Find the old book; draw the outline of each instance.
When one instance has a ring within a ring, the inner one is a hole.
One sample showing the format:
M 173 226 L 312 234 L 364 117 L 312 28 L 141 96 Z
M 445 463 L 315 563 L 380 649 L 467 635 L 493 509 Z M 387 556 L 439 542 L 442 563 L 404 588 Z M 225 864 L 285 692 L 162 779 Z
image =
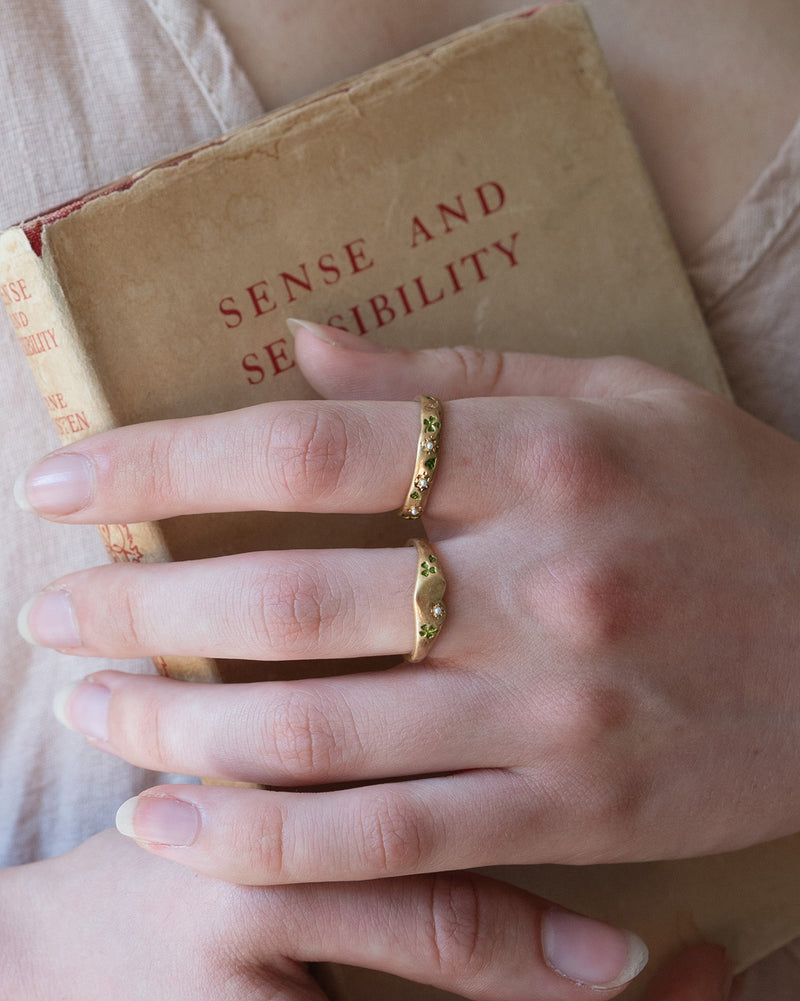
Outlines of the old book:
M 466 341 L 565 354 L 628 352 L 723 390 L 720 370 L 613 95 L 586 17 L 576 5 L 558 5 L 496 20 L 334 87 L 232 135 L 149 168 L 5 233 L 0 246 L 2 294 L 58 431 L 65 443 L 116 424 L 229 409 L 271 399 L 304 397 L 309 391 L 294 365 L 283 319 L 291 314 L 335 323 L 361 334 L 406 345 Z M 104 529 L 107 547 L 115 558 L 148 560 L 234 552 L 256 546 L 384 545 L 404 531 L 390 519 L 216 516 L 212 533 L 203 518 Z M 158 664 L 176 676 L 243 678 L 243 666 L 199 661 Z
M 725 393 L 725 381 L 651 189 L 619 110 L 587 16 L 577 4 L 558 4 L 490 21 L 327 90 L 208 145 L 190 150 L 8 231 L 0 239 L 0 292 L 64 443 L 119 424 L 226 410 L 269 400 L 312 396 L 294 364 L 284 318 L 301 316 L 395 344 L 466 343 L 570 355 L 633 354 Z M 506 871 L 506 878 L 642 932 L 657 963 L 680 943 L 705 935 L 726 942 L 744 964 L 800 930 L 800 903 L 787 876 L 791 849 L 773 845 L 727 860 L 571 869 L 527 867 Z M 182 559 L 260 549 L 402 544 L 408 529 L 399 518 L 230 514 L 103 529 L 111 555 L 127 560 Z M 286 677 L 353 670 L 352 663 L 252 664 L 159 658 L 159 668 L 175 676 L 203 680 Z M 326 973 L 341 998 L 428 998 L 442 994 L 372 974 L 330 968 Z

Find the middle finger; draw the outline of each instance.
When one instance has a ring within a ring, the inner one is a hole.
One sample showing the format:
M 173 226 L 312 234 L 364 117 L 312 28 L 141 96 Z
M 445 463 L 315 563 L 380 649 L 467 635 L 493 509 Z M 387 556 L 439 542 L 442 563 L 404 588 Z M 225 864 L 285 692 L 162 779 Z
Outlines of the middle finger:
M 20 614 L 20 630 L 32 642 L 82 656 L 129 658 L 158 655 L 218 657 L 276 661 L 316 658 L 348 658 L 408 653 L 413 647 L 415 627 L 413 602 L 416 550 L 407 547 L 398 549 L 277 551 L 167 564 L 111 564 L 67 575 L 32 599 Z M 454 653 L 444 628 L 437 653 Z

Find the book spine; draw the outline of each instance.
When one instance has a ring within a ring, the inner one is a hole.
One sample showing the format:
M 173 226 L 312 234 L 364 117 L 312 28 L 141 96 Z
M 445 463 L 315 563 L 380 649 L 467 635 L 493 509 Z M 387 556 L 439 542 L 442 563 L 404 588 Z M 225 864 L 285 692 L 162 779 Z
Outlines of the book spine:
M 90 362 L 54 268 L 48 261 L 45 246 L 37 254 L 22 227 L 0 235 L 0 295 L 62 444 L 67 445 L 89 435 L 113 428 L 116 424 L 112 410 Z M 158 523 L 148 523 L 100 526 L 100 533 L 111 559 L 118 562 L 162 562 L 171 559 Z M 153 657 L 159 673 L 182 680 L 210 682 L 221 680 L 215 662 L 205 657 Z

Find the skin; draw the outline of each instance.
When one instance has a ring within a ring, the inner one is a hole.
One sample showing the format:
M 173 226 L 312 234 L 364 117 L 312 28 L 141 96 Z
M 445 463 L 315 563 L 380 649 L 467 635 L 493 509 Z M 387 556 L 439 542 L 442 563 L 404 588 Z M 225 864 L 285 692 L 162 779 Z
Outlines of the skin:
M 222 984 L 239 992 L 230 997 L 275 997 L 276 983 L 289 999 L 320 997 L 305 971 L 304 962 L 322 958 L 375 966 L 422 980 L 430 980 L 470 997 L 571 998 L 585 995 L 586 987 L 580 988 L 542 963 L 542 954 L 525 950 L 520 934 L 526 941 L 541 941 L 542 914 L 548 911 L 546 903 L 482 880 L 478 885 L 465 875 L 444 884 L 447 900 L 481 899 L 458 920 L 459 928 L 482 914 L 485 924 L 466 936 L 468 941 L 488 939 L 485 951 L 494 958 L 488 974 L 485 962 L 469 963 L 457 954 L 446 972 L 420 967 L 420 937 L 430 925 L 419 925 L 430 897 L 429 876 L 404 881 L 363 882 L 373 876 L 425 868 L 431 860 L 408 854 L 407 846 L 424 846 L 427 837 L 417 830 L 413 812 L 405 817 L 402 811 L 425 797 L 424 782 L 432 782 L 427 812 L 442 808 L 444 819 L 436 829 L 447 831 L 447 811 L 458 805 L 459 788 L 446 788 L 447 779 L 416 780 L 421 785 L 409 795 L 393 795 L 402 783 L 340 793 L 318 793 L 313 798 L 319 811 L 299 809 L 301 795 L 238 789 L 171 787 L 144 794 L 136 806 L 134 820 L 141 809 L 144 816 L 159 797 L 197 805 L 201 816 L 200 836 L 187 849 L 170 844 L 170 838 L 138 842 L 148 853 L 139 853 L 137 845 L 109 831 L 66 857 L 4 873 L 0 889 L 5 906 L 6 936 L 0 936 L 9 953 L 9 997 L 52 997 L 53 984 L 77 982 L 82 1001 L 88 1001 L 75 958 L 86 940 L 86 929 L 120 926 L 108 941 L 121 943 L 121 952 L 105 947 L 92 959 L 92 975 L 105 993 L 104 981 L 118 983 L 121 969 L 139 976 L 138 968 L 160 971 L 149 996 L 159 997 L 158 990 L 165 990 L 164 997 L 178 997 L 176 985 L 186 986 L 187 997 L 213 997 Z M 334 679 L 324 684 L 348 686 L 347 718 L 340 712 L 337 723 L 358 721 L 357 687 L 369 693 L 368 712 L 360 722 L 379 720 L 379 739 L 369 738 L 366 729 L 354 743 L 345 725 L 332 743 L 324 709 L 336 703 L 329 697 L 337 693 L 324 691 L 313 703 L 308 698 L 312 688 L 302 683 L 290 689 L 281 684 L 220 689 L 183 685 L 165 679 L 137 678 L 106 671 L 68 691 L 60 706 L 61 719 L 85 733 L 87 720 L 106 727 L 106 739 L 90 738 L 99 748 L 159 767 L 298 784 L 343 777 L 333 751 L 340 746 L 367 749 L 363 762 L 378 754 L 378 770 L 394 775 L 397 756 L 392 765 L 380 765 L 381 747 L 393 748 L 397 735 L 392 722 L 395 707 L 409 704 L 409 717 L 403 720 L 403 730 L 417 714 L 442 743 L 427 741 L 424 756 L 450 753 L 446 720 L 431 720 L 429 704 L 447 706 L 446 698 L 457 699 L 455 717 L 478 712 L 487 735 L 485 745 L 503 746 L 502 734 L 491 732 L 490 702 L 504 689 L 502 733 L 515 729 L 508 726 L 508 707 L 515 704 L 523 717 L 530 710 L 541 725 L 548 722 L 541 713 L 540 692 L 530 701 L 531 679 L 518 679 L 513 688 L 503 676 L 514 677 L 509 664 L 494 675 L 483 669 L 498 655 L 496 649 L 487 657 L 471 649 L 478 637 L 462 633 L 474 615 L 467 606 L 460 629 L 453 605 L 453 618 L 438 644 L 447 652 L 447 635 L 457 644 L 464 640 L 475 660 L 467 670 L 456 662 L 458 645 L 438 661 L 400 668 L 383 676 Z M 148 507 L 152 514 L 163 515 L 177 505 L 181 509 L 198 504 L 186 499 L 195 495 L 187 487 L 199 470 L 185 468 L 182 476 L 180 457 L 190 454 L 184 446 L 191 441 L 198 424 L 149 425 L 97 437 L 80 444 L 82 452 L 95 470 L 93 499 L 77 513 L 56 520 L 89 520 L 112 512 L 125 517 L 154 503 L 154 483 L 162 483 L 155 509 Z M 90 635 L 96 627 L 101 643 L 131 653 L 158 620 L 157 608 L 167 607 L 169 618 L 159 642 L 181 635 L 180 617 L 175 611 L 197 568 L 187 565 L 146 612 L 147 595 L 153 591 L 146 581 L 125 580 L 129 567 L 98 568 L 62 580 L 77 609 L 77 623 Z M 537 379 L 548 379 L 551 390 L 566 394 L 581 389 L 593 408 L 602 409 L 604 402 L 628 424 L 625 406 L 617 397 L 632 379 L 638 385 L 633 404 L 658 415 L 654 430 L 667 414 L 669 436 L 675 431 L 668 404 L 677 405 L 683 420 L 693 405 L 698 409 L 690 422 L 695 442 L 704 442 L 700 432 L 705 407 L 715 416 L 714 428 L 727 405 L 674 378 L 642 365 L 611 361 L 611 363 L 559 363 L 558 361 L 531 358 Z M 560 518 L 582 517 L 594 507 L 594 497 L 613 499 L 615 506 L 623 500 L 616 489 L 606 497 L 596 463 L 586 464 L 589 480 L 582 478 L 582 461 L 594 453 L 564 451 L 564 413 L 578 402 L 564 394 L 561 398 L 535 398 L 542 425 L 558 432 L 537 460 L 543 484 L 534 492 L 540 508 L 537 530 L 546 535 L 550 502 L 556 503 Z M 348 382 L 352 396 L 363 396 L 365 385 L 392 386 L 403 396 L 404 380 L 427 361 L 411 355 L 355 350 L 364 343 L 328 343 L 341 333 L 324 330 L 326 341 L 305 330 L 298 333 L 298 356 L 310 376 L 316 372 L 317 388 Z M 550 633 L 567 640 L 544 676 L 535 662 L 527 664 L 539 688 L 544 680 L 551 694 L 545 701 L 550 708 L 569 707 L 577 673 L 591 679 L 592 664 L 606 662 L 611 674 L 617 677 L 620 664 L 614 665 L 613 654 L 622 650 L 629 658 L 629 629 L 609 629 L 605 616 L 595 625 L 604 627 L 580 630 L 578 647 L 572 640 L 577 617 L 568 604 L 559 609 L 557 600 L 539 638 Z M 612 771 L 607 761 L 610 745 L 602 739 L 602 729 L 611 717 L 602 705 L 603 718 L 592 721 L 592 707 L 584 702 L 580 725 L 561 734 L 559 748 L 566 772 L 577 779 L 577 800 L 564 785 L 563 804 L 583 810 L 593 805 L 592 776 Z M 468 834 L 479 838 L 475 859 L 486 859 L 485 832 L 479 826 L 490 811 L 475 808 L 489 802 L 495 812 L 508 808 L 508 774 L 518 794 L 512 808 L 524 813 L 531 805 L 524 798 L 533 787 L 519 777 L 525 768 L 500 766 L 473 767 L 461 777 L 478 780 L 478 786 L 468 784 L 461 814 L 457 818 Z M 442 383 L 434 388 L 446 399 L 457 387 L 464 403 L 486 409 L 489 414 L 496 402 L 491 397 L 473 397 L 489 375 L 500 395 L 496 398 L 502 426 L 512 418 L 506 400 L 515 387 L 498 375 L 498 358 L 441 351 L 436 355 Z M 701 951 L 694 959 L 686 959 L 654 989 L 653 1001 L 713 1001 L 725 998 L 730 974 L 720 950 Z M 458 538 L 453 499 L 464 492 L 451 485 L 430 499 L 428 525 L 448 572 L 458 579 Z M 602 833 L 610 821 L 615 853 L 628 851 L 629 840 L 619 841 L 619 833 L 636 830 L 636 809 L 628 804 L 619 818 L 602 802 L 602 813 L 570 819 L 569 826 Z M 405 895 L 397 924 L 385 929 L 385 938 L 378 943 L 350 931 L 352 927 L 374 926 L 369 913 L 376 907 L 383 913 L 398 914 L 392 899 L 399 886 Z M 236 884 L 303 880 L 355 879 L 350 885 L 232 886 L 209 879 L 210 874 L 233 880 Z M 142 618 L 150 624 L 116 632 L 113 624 L 119 598 L 129 608 L 145 612 Z M 215 913 L 220 923 L 204 929 L 202 937 L 187 907 L 175 913 L 174 900 L 194 901 L 205 913 Z M 757 428 L 754 446 L 763 462 L 765 445 L 760 426 L 737 413 L 728 414 L 730 421 L 746 421 L 736 438 L 745 440 Z M 159 930 L 168 921 L 170 966 L 165 969 L 153 960 L 153 943 L 159 941 Z M 236 462 L 236 423 L 242 415 L 225 415 L 223 436 L 229 461 Z M 283 722 L 292 722 L 291 728 L 277 729 L 268 747 L 262 738 L 269 737 L 275 718 L 269 715 L 278 695 L 277 705 L 295 706 Z M 73 914 L 75 899 L 84 900 L 88 911 L 65 928 L 56 918 L 68 901 Z M 778 436 L 766 438 L 778 451 L 773 461 L 785 473 L 789 453 L 784 450 L 796 447 Z M 437 845 L 435 868 L 442 869 L 451 858 L 452 841 Z M 530 378 L 519 357 L 504 366 L 511 379 Z M 209 456 L 216 484 L 237 483 L 219 467 L 220 457 Z M 625 746 L 626 716 L 619 718 L 611 745 Z M 542 826 L 523 853 L 539 853 L 547 831 Z M 282 826 L 281 852 L 268 851 L 278 843 L 269 823 L 280 815 Z M 227 585 L 217 565 L 202 588 Z M 30 942 L 39 943 L 46 952 L 48 963 L 37 963 Z M 144 454 L 154 458 L 154 466 L 137 461 L 145 435 L 148 446 Z M 505 835 L 520 818 L 498 815 Z M 420 732 L 405 733 L 406 751 L 424 736 Z M 598 425 L 603 433 L 594 445 L 608 444 L 606 415 Z M 111 609 L 109 619 L 92 619 L 91 609 Z M 323 491 L 325 507 L 335 506 L 336 491 Z M 202 489 L 201 508 L 215 497 L 213 488 Z M 457 688 L 478 699 L 471 711 Z M 490 937 L 512 922 L 500 945 Z M 409 935 L 417 937 L 407 960 L 403 951 Z M 104 710 L 98 713 L 97 693 L 108 692 Z M 684 690 L 688 678 L 704 672 L 688 671 L 677 680 Z M 555 466 L 538 460 L 551 453 L 561 457 Z M 520 746 L 536 748 L 536 736 L 529 733 Z M 118 890 L 106 883 L 108 871 L 121 881 Z M 451 448 L 458 449 L 457 422 L 452 425 Z M 547 805 L 533 803 L 541 818 L 548 819 Z M 588 445 L 592 440 L 592 420 L 583 425 Z M 393 414 L 386 431 L 390 444 L 392 427 L 401 425 Z M 680 703 L 683 712 L 692 701 L 682 689 Z M 292 855 L 293 846 L 310 845 L 310 852 Z M 581 762 L 593 757 L 597 763 L 588 774 Z M 446 532 L 436 532 L 438 505 Z M 325 923 L 335 901 L 335 928 Z M 114 507 L 117 496 L 127 497 L 125 510 Z M 242 908 L 256 908 L 244 923 L 240 919 Z M 300 480 L 291 493 L 294 502 L 302 495 Z M 309 756 L 302 747 L 318 748 L 325 753 Z M 454 451 L 450 463 L 455 470 L 462 462 Z M 555 821 L 569 816 L 563 807 L 554 814 Z M 354 812 L 343 809 L 347 798 L 357 805 Z M 507 839 L 513 854 L 523 842 Z M 584 852 L 592 837 L 582 839 L 577 850 Z M 303 720 L 323 729 L 303 731 Z M 251 432 L 254 417 L 265 416 L 251 411 L 247 415 Z M 313 919 L 313 934 L 309 946 L 307 922 Z M 27 614 L 34 629 L 37 607 Z M 341 926 L 341 908 L 347 908 L 348 920 Z M 322 438 L 319 445 L 325 454 L 333 454 Z M 381 708 L 381 698 L 388 694 L 392 704 Z M 442 458 L 442 486 L 445 486 L 447 469 Z M 368 799 L 375 789 L 391 793 Z M 577 610 L 582 612 L 594 606 L 583 601 Z M 646 564 L 649 576 L 655 573 L 652 559 Z M 400 759 L 404 775 L 414 770 Z M 354 955 L 351 942 L 365 943 Z M 525 398 L 513 400 L 516 408 L 526 405 Z M 481 534 L 480 518 L 470 532 Z M 482 976 L 469 979 L 476 964 Z M 566 658 L 577 652 L 580 656 L 571 665 Z M 460 601 L 469 601 L 469 592 L 463 589 Z M 351 819 L 358 819 L 354 830 L 346 829 Z M 166 858 L 183 863 L 180 867 L 165 863 Z M 621 767 L 613 747 L 612 764 Z M 81 652 L 93 653 L 92 640 Z M 468 386 L 463 383 L 465 369 L 470 373 Z M 376 557 L 393 559 L 391 550 Z M 525 989 L 516 987 L 520 977 L 525 979 Z M 228 740 L 231 731 L 238 733 L 239 740 Z M 336 482 L 348 482 L 350 477 L 333 477 Z M 498 779 L 496 798 L 490 784 Z M 559 620 L 569 627 L 564 633 L 559 629 Z M 503 512 L 494 511 L 490 526 Z M 344 844 L 349 849 L 343 856 L 338 851 Z M 318 851 L 324 864 L 311 857 Z M 584 726 L 593 740 L 588 746 Z M 568 844 L 564 830 L 558 840 Z M 661 760 L 663 747 L 652 757 Z M 136 895 L 123 888 L 136 886 Z M 217 943 L 226 942 L 222 955 Z M 390 481 L 385 487 L 390 492 L 395 488 Z M 323 770 L 312 770 L 316 760 Z M 581 415 L 588 404 L 580 401 Z M 638 483 L 635 496 L 644 492 Z
M 123 1001 L 218 1001 L 322 1001 L 325 996 L 309 970 L 308 962 L 342 962 L 385 971 L 481 1001 L 581 1001 L 615 997 L 624 987 L 598 989 L 574 982 L 548 966 L 542 929 L 553 909 L 546 902 L 477 875 L 457 874 L 360 884 L 266 888 L 237 887 L 204 877 L 145 854 L 116 832 L 105 831 L 63 857 L 0 872 L 0 959 L 3 971 L 0 996 L 4 1001 L 105 1001 L 110 997 Z M 689 950 L 654 986 L 645 1001 L 727 1001 L 731 968 L 722 948 L 702 945 Z M 583 948 L 606 941 L 604 927 L 593 922 L 579 929 Z M 601 951 L 595 955 L 600 969 L 610 970 Z
M 325 996 L 308 969 L 308 962 L 336 961 L 387 971 L 468 997 L 490 1001 L 587 1001 L 599 992 L 577 984 L 547 966 L 541 931 L 550 905 L 489 880 L 459 875 L 386 882 L 282 888 L 243 888 L 209 879 L 144 854 L 115 831 L 96 836 L 66 856 L 1 873 L 0 955 L 3 972 L 0 997 L 9 1001 L 104 1001 L 112 997 L 121 1001 L 267 1001 L 321 1001 Z M 599 963 L 605 977 L 617 975 L 612 965 Z M 593 923 L 588 930 L 589 940 L 603 933 Z M 615 997 L 621 987 L 602 990 L 603 997 Z
M 425 661 L 374 674 L 214 688 L 103 671 L 64 696 L 62 718 L 86 734 L 89 708 L 95 745 L 147 768 L 295 788 L 348 782 L 351 788 L 314 794 L 191 786 L 140 795 L 127 830 L 150 850 L 212 875 L 244 883 L 363 879 L 481 865 L 543 862 L 588 863 L 676 857 L 729 850 L 798 830 L 795 801 L 800 685 L 794 666 L 800 627 L 792 611 L 800 601 L 796 543 L 800 502 L 800 446 L 711 394 L 641 363 L 622 360 L 575 362 L 465 350 L 385 352 L 338 330 L 299 331 L 296 356 L 313 386 L 339 403 L 268 404 L 227 415 L 136 426 L 89 438 L 64 450 L 91 472 L 91 499 L 63 522 L 133 522 L 198 511 L 254 509 L 374 512 L 398 508 L 417 434 L 417 405 L 406 403 L 421 379 L 448 405 L 440 465 L 424 525 L 450 581 L 448 623 Z M 400 654 L 410 646 L 414 551 L 406 549 L 266 553 L 171 565 L 113 565 L 67 575 L 36 599 L 25 615 L 33 639 L 81 656 L 137 657 L 158 652 L 277 659 Z M 52 630 L 54 602 L 70 606 L 75 642 Z M 190 827 L 146 829 L 171 804 Z

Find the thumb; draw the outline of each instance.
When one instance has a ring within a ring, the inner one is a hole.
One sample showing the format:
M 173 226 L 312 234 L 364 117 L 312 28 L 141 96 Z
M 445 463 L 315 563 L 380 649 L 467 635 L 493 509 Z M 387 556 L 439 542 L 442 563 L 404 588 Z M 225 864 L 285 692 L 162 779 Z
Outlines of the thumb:
M 724 948 L 717 945 L 703 944 L 684 951 L 654 979 L 644 1001 L 730 1001 L 733 976 L 733 965 Z
M 466 346 L 433 348 L 422 350 L 392 350 L 338 328 L 318 325 L 307 321 L 289 320 L 288 325 L 295 339 L 295 355 L 306 378 L 321 396 L 331 399 L 407 400 L 421 394 L 432 395 L 444 400 L 472 397 L 505 396 L 611 397 L 678 384 L 687 385 L 683 380 L 645 363 L 628 358 L 574 359 L 515 352 L 502 352 Z

